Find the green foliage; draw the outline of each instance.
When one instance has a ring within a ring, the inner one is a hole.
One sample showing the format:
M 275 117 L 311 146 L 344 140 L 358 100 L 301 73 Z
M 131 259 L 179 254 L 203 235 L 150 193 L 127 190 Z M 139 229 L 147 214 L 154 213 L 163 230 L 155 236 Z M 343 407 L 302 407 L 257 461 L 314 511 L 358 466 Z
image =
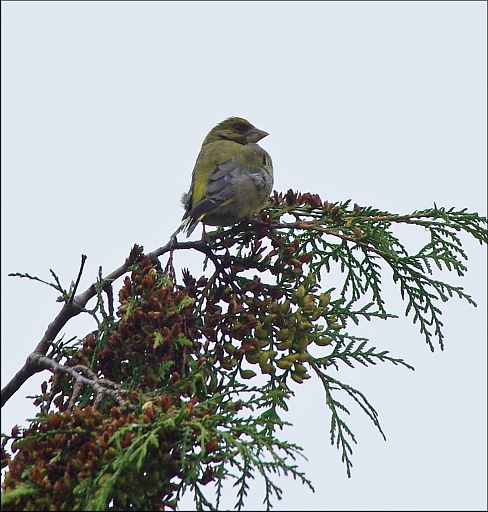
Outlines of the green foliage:
M 81 386 L 66 375 L 55 374 L 36 399 L 41 411 L 23 433 L 16 428 L 3 441 L 11 440 L 15 457 L 4 456 L 10 467 L 4 482 L 4 510 L 113 510 L 175 508 L 185 490 L 193 493 L 197 509 L 220 508 L 224 485 L 231 479 L 236 487 L 236 509 L 243 509 L 252 479 L 258 474 L 265 480 L 264 504 L 268 510 L 283 493 L 272 480 L 276 474 L 290 475 L 313 488 L 295 462 L 302 449 L 278 438 L 294 388 L 314 376 L 321 381 L 330 415 L 330 442 L 339 449 L 347 474 L 351 474 L 354 434 L 346 422 L 350 412 L 345 403 L 357 404 L 384 437 L 376 411 L 363 393 L 335 377 L 344 364 L 349 367 L 387 362 L 413 369 L 409 364 L 348 331 L 349 321 L 358 326 L 365 320 L 392 318 L 383 299 L 382 285 L 387 267 L 405 302 L 405 314 L 413 319 L 431 350 L 444 344 L 439 304 L 454 296 L 476 304 L 462 289 L 437 279 L 433 269 L 454 271 L 458 276 L 464 275 L 466 257 L 458 234 L 463 232 L 486 244 L 486 218 L 464 211 L 433 209 L 398 215 L 346 203 L 332 205 L 311 194 L 300 195 L 289 191 L 284 197 L 275 193 L 271 206 L 256 219 L 209 235 L 209 242 L 173 243 L 165 271 L 135 246 L 130 257 L 132 272 L 120 289 L 117 314 L 105 306 L 103 291 L 107 289 L 101 275 L 97 284 L 97 305 L 88 312 L 97 320 L 97 329 L 76 343 L 60 341 L 52 344 L 50 358 L 70 368 L 87 368 L 101 385 L 109 385 L 125 394 L 100 395 L 95 386 Z M 212 271 L 195 279 L 186 269 L 179 284 L 172 265 L 176 250 L 195 249 L 205 254 L 204 266 Z M 410 254 L 392 231 L 399 224 L 422 229 L 430 240 L 414 254 Z M 330 274 L 344 278 L 337 289 L 326 283 Z M 56 283 L 48 283 L 70 300 L 54 273 Z M 210 498 L 205 487 L 212 482 L 215 498 Z M 27 274 L 18 275 L 42 281 Z

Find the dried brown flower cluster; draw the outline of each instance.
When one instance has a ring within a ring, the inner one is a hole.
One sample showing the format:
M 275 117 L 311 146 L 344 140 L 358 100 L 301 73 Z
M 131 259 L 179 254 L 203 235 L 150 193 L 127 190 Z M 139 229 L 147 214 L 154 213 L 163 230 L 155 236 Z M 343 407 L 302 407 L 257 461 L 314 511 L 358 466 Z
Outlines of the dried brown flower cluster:
M 115 456 L 119 450 L 129 449 L 147 432 L 156 432 L 152 462 L 141 468 L 131 465 L 118 475 L 110 497 L 116 509 L 124 509 L 135 503 L 151 504 L 151 510 L 163 510 L 170 501 L 177 486 L 170 482 L 173 478 L 182 478 L 181 463 L 182 452 L 177 443 L 183 440 L 182 429 L 186 432 L 185 442 L 190 450 L 195 444 L 201 418 L 214 413 L 210 407 L 199 407 L 199 392 L 187 378 L 193 367 L 198 367 L 199 343 L 190 339 L 199 336 L 194 326 L 193 301 L 182 291 L 176 289 L 168 278 L 148 258 L 142 258 L 120 291 L 119 321 L 115 323 L 115 331 L 106 333 L 102 330 L 89 334 L 83 341 L 81 348 L 70 357 L 67 365 L 89 365 L 99 376 L 124 385 L 130 391 L 125 409 L 106 402 L 98 412 L 89 404 L 93 392 L 88 386 L 78 398 L 78 405 L 71 410 L 66 408 L 74 388 L 67 375 L 50 391 L 57 394 L 53 401 L 58 411 L 42 416 L 23 432 L 16 427 L 12 432 L 14 458 L 10 462 L 4 486 L 6 492 L 24 484 L 25 491 L 4 510 L 70 510 L 84 508 L 76 500 L 77 490 L 101 484 L 93 479 L 104 467 L 103 478 L 109 481 L 116 471 Z M 204 475 L 209 482 L 214 476 L 210 466 Z M 207 452 L 216 451 L 218 443 L 208 444 Z M 46 393 L 36 400 L 40 406 L 50 393 Z M 7 453 L 2 449 L 4 467 L 9 462 Z

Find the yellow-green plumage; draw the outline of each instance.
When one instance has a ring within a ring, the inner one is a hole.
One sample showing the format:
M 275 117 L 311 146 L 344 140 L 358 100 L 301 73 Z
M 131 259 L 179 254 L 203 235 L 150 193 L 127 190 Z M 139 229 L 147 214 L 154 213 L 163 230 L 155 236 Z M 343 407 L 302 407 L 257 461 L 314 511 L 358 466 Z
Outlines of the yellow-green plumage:
M 272 162 L 269 154 L 255 143 L 269 134 L 256 128 L 243 118 L 232 117 L 220 123 L 209 132 L 204 141 L 193 170 L 191 186 L 189 192 L 183 195 L 182 201 L 186 210 L 181 225 L 172 236 L 176 236 L 180 231 L 187 231 L 187 238 L 199 223 L 217 226 L 228 226 L 238 222 L 262 209 L 267 202 L 273 186 L 273 175 Z

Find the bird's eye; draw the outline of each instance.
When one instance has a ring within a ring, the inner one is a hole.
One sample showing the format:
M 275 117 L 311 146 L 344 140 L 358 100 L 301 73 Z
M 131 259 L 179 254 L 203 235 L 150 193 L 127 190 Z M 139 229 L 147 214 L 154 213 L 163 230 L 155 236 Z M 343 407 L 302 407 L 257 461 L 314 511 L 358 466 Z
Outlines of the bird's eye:
M 243 123 L 236 123 L 234 126 L 234 130 L 241 133 L 244 133 L 248 127 Z

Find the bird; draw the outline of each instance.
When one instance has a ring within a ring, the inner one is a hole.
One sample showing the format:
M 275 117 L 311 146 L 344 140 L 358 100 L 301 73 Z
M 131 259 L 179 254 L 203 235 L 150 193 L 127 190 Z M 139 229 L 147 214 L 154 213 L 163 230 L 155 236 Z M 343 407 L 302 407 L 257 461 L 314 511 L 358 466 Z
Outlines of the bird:
M 273 169 L 271 156 L 256 143 L 270 134 L 255 127 L 248 121 L 240 117 L 230 117 L 216 125 L 205 138 L 193 169 L 190 190 L 182 195 L 181 201 L 185 210 L 181 224 L 170 238 L 176 239 L 177 234 L 183 231 L 188 238 L 199 223 L 215 226 L 231 226 L 258 212 L 266 205 L 273 187 Z

